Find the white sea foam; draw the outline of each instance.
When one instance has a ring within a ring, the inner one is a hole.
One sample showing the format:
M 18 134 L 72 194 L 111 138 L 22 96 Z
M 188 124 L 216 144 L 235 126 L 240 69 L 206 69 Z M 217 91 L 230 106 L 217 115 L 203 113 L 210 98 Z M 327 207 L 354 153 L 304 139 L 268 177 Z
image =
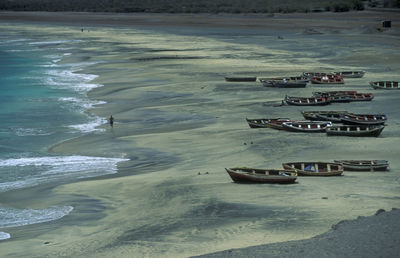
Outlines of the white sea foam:
M 0 242 L 2 240 L 9 239 L 10 238 L 10 234 L 5 232 L 0 232 Z
M 4 207 L 0 207 L 0 228 L 13 227 L 41 223 L 59 219 L 70 213 L 74 208 L 70 206 L 57 207 L 59 206 L 53 206 L 45 209 L 19 209 Z
M 97 127 L 103 124 L 107 123 L 107 120 L 103 118 L 99 117 L 95 116 L 97 117 L 92 117 L 90 122 L 82 124 L 72 125 L 67 126 L 69 127 L 79 131 L 83 133 L 87 133 L 96 131 L 99 132 L 104 132 L 105 130 L 106 129 L 98 128 Z
M 17 180 L 0 183 L 0 192 L 1 192 L 33 186 L 40 184 L 62 180 L 93 177 L 108 174 L 117 173 L 117 163 L 128 159 L 118 158 L 90 157 L 89 156 L 50 156 L 46 157 L 32 157 L 8 159 L 0 159 L 0 169 L 8 170 L 13 169 L 18 169 L 18 167 L 25 167 L 29 166 L 38 172 L 33 175 L 31 175 L 24 178 L 18 178 Z
M 63 70 L 53 69 L 46 72 L 49 76 L 44 79 L 44 83 L 51 86 L 56 86 L 57 88 L 70 89 L 80 92 L 86 92 L 94 88 L 103 86 L 99 84 L 88 83 L 98 77 L 98 75 L 90 74 L 84 74 L 75 72 L 72 70 Z
M 20 136 L 41 136 L 50 135 L 54 133 L 46 131 L 44 129 L 36 128 L 16 128 L 14 131 L 15 135 Z
M 59 101 L 66 102 L 67 102 L 71 104 L 75 107 L 86 109 L 90 109 L 97 105 L 101 105 L 107 103 L 104 101 L 97 101 L 86 99 L 79 98 L 73 97 L 63 97 L 59 98 Z
M 82 42 L 82 40 L 59 40 L 57 41 L 47 41 L 31 42 L 27 44 L 32 45 L 43 45 L 58 44 L 69 43 L 73 43 Z

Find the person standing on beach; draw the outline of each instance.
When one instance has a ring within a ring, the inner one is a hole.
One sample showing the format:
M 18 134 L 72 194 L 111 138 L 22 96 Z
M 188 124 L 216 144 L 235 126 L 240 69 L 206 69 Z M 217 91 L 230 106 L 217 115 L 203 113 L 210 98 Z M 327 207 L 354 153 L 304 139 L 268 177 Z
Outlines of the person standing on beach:
M 113 116 L 111 115 L 109 119 L 110 126 L 113 126 L 114 120 Z

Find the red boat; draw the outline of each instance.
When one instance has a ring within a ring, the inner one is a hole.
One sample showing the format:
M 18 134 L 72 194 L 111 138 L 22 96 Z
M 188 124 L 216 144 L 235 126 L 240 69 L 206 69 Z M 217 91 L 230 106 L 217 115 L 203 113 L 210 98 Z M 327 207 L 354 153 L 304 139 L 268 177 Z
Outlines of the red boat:
M 343 84 L 344 82 L 344 80 L 342 76 L 331 74 L 326 74 L 328 75 L 321 76 L 317 76 L 310 78 L 311 83 L 316 84 Z
M 284 102 L 285 101 L 288 105 L 306 106 L 325 105 L 330 104 L 330 98 L 326 97 L 295 97 L 285 96 Z

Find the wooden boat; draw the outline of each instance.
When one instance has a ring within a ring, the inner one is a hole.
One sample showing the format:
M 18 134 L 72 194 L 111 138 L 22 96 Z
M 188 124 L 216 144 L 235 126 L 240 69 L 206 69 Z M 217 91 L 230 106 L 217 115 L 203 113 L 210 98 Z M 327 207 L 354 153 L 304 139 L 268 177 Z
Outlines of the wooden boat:
M 365 72 L 366 71 L 341 71 L 339 72 L 332 72 L 335 74 L 340 76 L 344 78 L 362 78 L 364 76 Z
M 298 176 L 340 176 L 343 172 L 343 167 L 340 163 L 324 162 L 294 162 L 290 163 L 283 163 L 282 165 L 284 169 L 295 169 L 297 172 Z
M 327 127 L 332 125 L 333 124 L 329 121 L 295 121 L 291 122 L 283 122 L 282 125 L 284 129 L 288 131 L 299 132 L 325 132 Z
M 341 102 L 360 101 L 370 101 L 374 98 L 374 94 L 370 93 L 359 93 L 356 91 L 325 91 L 323 92 L 313 92 L 313 96 L 320 97 L 329 97 L 331 100 L 331 102 Z
M 341 119 L 342 123 L 346 124 L 361 125 L 384 125 L 387 119 L 386 115 L 380 114 L 375 114 L 377 115 L 371 114 L 352 114 L 348 113 L 350 114 L 342 114 Z
M 373 82 L 370 82 L 370 85 L 375 89 L 384 89 L 388 90 L 395 89 L 400 89 L 399 82 L 397 81 L 377 81 Z
M 370 101 L 374 98 L 374 94 L 370 93 L 355 93 L 357 94 L 353 94 L 345 95 L 349 97 L 350 101 Z
M 266 128 L 283 129 L 282 123 L 285 122 L 287 122 L 294 121 L 287 118 L 277 118 L 267 119 L 269 118 L 263 119 L 250 119 L 246 118 L 247 123 L 249 124 L 250 128 Z
M 233 181 L 239 183 L 271 183 L 286 184 L 293 183 L 297 180 L 297 175 L 296 170 L 290 169 L 265 169 L 243 168 L 225 168 L 225 169 Z
M 389 165 L 388 161 L 384 160 L 336 160 L 333 162 L 341 163 L 343 166 L 344 170 L 351 171 L 385 171 L 387 170 Z
M 378 137 L 384 129 L 384 125 L 335 125 L 326 128 L 326 132 L 328 136 L 343 136 L 362 137 Z
M 314 92 L 312 93 L 314 97 L 315 96 L 319 97 L 321 96 L 325 97 L 329 97 L 337 95 L 350 95 L 357 94 L 357 91 L 323 91 L 321 92 Z
M 330 99 L 326 97 L 297 97 L 285 96 L 284 102 L 290 105 L 305 106 L 325 105 L 330 104 Z
M 341 119 L 343 115 L 348 114 L 350 114 L 346 111 L 303 111 L 301 112 L 304 118 L 309 120 L 316 121 L 330 121 L 334 123 L 340 123 L 342 122 Z
M 302 88 L 306 87 L 307 83 L 307 81 L 299 80 L 281 79 L 277 79 L 269 80 L 260 79 L 261 84 L 266 87 L 286 88 Z
M 351 95 L 334 95 L 329 97 L 331 103 L 340 103 L 349 102 L 353 101 Z
M 283 76 L 281 77 L 262 77 L 258 79 L 261 81 L 278 80 L 283 80 L 283 79 L 295 81 L 303 81 L 307 82 L 309 81 L 309 77 L 307 76 Z
M 304 72 L 303 71 L 302 76 L 307 77 L 310 79 L 310 78 L 315 77 L 320 77 L 329 75 L 333 75 L 333 73 L 331 72 Z
M 312 77 L 310 78 L 310 82 L 314 84 L 344 84 L 344 80 L 343 77 L 337 75 L 329 74 L 328 75 L 322 76 L 318 76 Z
M 225 77 L 225 80 L 229 82 L 251 82 L 256 81 L 256 77 L 252 77 L 236 76 L 232 76 L 230 77 Z

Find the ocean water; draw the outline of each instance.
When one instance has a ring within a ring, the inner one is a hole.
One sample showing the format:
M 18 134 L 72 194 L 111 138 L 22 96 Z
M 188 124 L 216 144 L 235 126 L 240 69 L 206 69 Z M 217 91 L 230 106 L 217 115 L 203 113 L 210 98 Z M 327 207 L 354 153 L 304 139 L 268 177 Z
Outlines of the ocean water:
M 105 103 L 89 100 L 85 94 L 91 89 L 102 86 L 90 82 L 98 76 L 91 74 L 85 74 L 79 71 L 93 63 L 58 64 L 64 56 L 72 55 L 68 51 L 79 46 L 82 42 L 78 40 L 55 40 L 23 36 L 16 33 L 1 32 L 0 40 L 0 192 L 10 191 L 52 182 L 63 182 L 68 180 L 98 176 L 117 172 L 116 164 L 124 159 L 117 158 L 76 156 L 61 156 L 53 154 L 47 152 L 48 147 L 67 139 L 90 133 L 102 133 L 98 126 L 107 122 L 105 119 L 84 113 L 85 110 Z M 3 204 L 0 199 L 0 240 L 11 238 L 10 233 L 2 232 L 3 228 L 27 225 L 49 221 L 61 218 L 73 210 L 72 206 L 50 207 L 41 210 L 29 209 L 17 209 Z

